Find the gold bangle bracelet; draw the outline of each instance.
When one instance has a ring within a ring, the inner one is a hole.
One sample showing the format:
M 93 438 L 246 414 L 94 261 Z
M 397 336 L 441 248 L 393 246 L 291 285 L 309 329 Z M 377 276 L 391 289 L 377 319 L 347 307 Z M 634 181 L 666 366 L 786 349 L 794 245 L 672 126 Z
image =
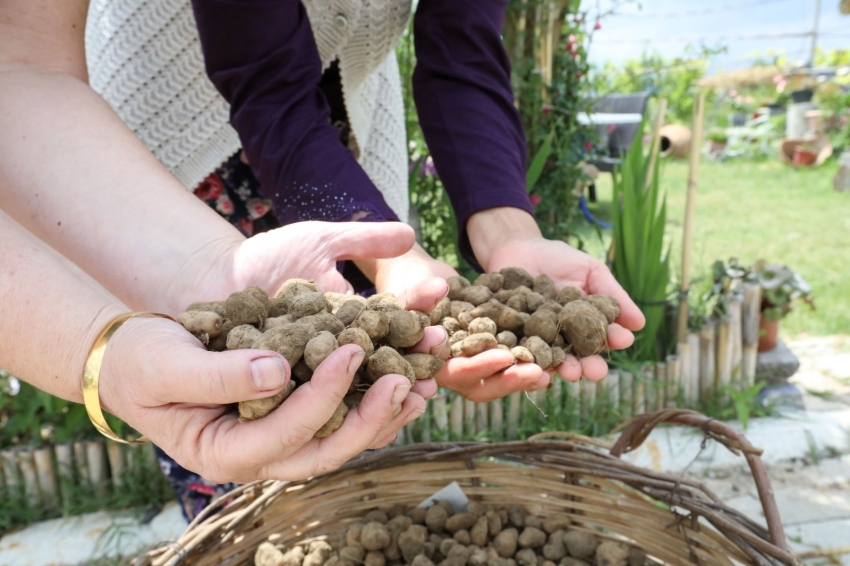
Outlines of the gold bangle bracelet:
M 132 312 L 115 317 L 101 332 L 95 340 L 86 360 L 83 377 L 83 398 L 87 413 L 92 423 L 101 434 L 114 441 L 126 444 L 142 444 L 150 442 L 144 437 L 134 440 L 126 440 L 119 437 L 111 428 L 107 422 L 102 411 L 99 394 L 99 380 L 102 362 L 108 342 L 113 335 L 124 323 L 133 318 L 144 316 L 165 318 L 171 320 L 175 320 L 168 315 L 149 312 Z

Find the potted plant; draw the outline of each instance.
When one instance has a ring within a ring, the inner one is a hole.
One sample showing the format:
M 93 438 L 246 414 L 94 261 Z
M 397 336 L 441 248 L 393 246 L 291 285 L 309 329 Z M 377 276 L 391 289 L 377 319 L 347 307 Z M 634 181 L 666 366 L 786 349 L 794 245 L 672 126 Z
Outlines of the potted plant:
M 810 142 L 802 142 L 794 148 L 792 160 L 793 165 L 799 167 L 807 167 L 812 165 L 817 160 L 817 153 Z
M 715 129 L 709 132 L 707 136 L 709 143 L 709 150 L 710 154 L 714 155 L 722 153 L 726 149 L 728 142 L 728 136 L 723 130 Z
M 771 350 L 776 346 L 778 339 L 779 323 L 792 309 L 795 303 L 802 301 L 814 309 L 814 304 L 811 287 L 804 278 L 785 265 L 758 261 L 746 271 L 745 280 L 760 284 L 762 291 L 762 298 L 760 327 L 759 352 Z

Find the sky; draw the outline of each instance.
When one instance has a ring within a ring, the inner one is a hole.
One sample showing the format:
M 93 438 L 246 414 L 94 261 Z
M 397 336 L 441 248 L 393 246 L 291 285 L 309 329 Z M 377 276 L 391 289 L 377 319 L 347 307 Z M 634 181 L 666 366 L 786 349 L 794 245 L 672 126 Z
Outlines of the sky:
M 666 57 L 682 55 L 689 44 L 697 48 L 701 43 L 710 47 L 727 46 L 728 53 L 714 57 L 712 71 L 733 69 L 749 66 L 757 54 L 764 55 L 767 50 L 773 50 L 788 56 L 792 62 L 808 60 L 811 42 L 811 36 L 757 38 L 752 36 L 767 36 L 811 33 L 814 24 L 815 0 L 645 0 L 620 6 L 616 14 L 605 17 L 601 22 L 602 28 L 595 33 L 590 50 L 590 59 L 593 63 L 618 62 L 638 56 L 643 51 L 657 52 Z M 850 48 L 850 15 L 843 15 L 838 11 L 839 0 L 821 0 L 818 46 L 825 48 Z M 604 13 L 612 7 L 612 0 L 582 0 L 582 7 L 592 21 L 600 9 Z

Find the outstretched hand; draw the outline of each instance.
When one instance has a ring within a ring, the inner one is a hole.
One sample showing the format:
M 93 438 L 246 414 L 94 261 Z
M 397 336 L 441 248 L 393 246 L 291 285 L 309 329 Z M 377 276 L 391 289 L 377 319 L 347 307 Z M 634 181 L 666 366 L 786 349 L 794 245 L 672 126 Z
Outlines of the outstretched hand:
M 381 447 L 395 439 L 396 431 L 425 412 L 424 397 L 412 391 L 408 378 L 398 375 L 385 375 L 370 387 L 359 406 L 349 412 L 342 427 L 326 438 L 313 438 L 314 433 L 328 421 L 345 395 L 364 354 L 358 346 L 348 345 L 338 349 L 316 368 L 311 381 L 296 389 L 283 404 L 261 420 L 239 423 L 237 414 L 226 405 L 241 401 L 269 397 L 281 391 L 291 378 L 287 361 L 275 352 L 249 349 L 210 353 L 177 323 L 161 319 L 135 318 L 123 325 L 110 340 L 101 371 L 100 394 L 104 407 L 147 436 L 184 467 L 212 481 L 244 483 L 258 479 L 298 480 L 335 469 L 365 449 Z

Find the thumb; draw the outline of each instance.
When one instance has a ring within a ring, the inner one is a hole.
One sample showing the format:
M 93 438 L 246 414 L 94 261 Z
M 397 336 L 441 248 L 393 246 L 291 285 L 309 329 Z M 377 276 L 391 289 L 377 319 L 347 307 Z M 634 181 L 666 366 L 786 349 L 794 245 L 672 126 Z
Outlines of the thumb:
M 314 222 L 315 226 L 310 226 L 327 246 L 330 253 L 335 260 L 349 259 L 371 259 L 397 257 L 411 249 L 415 241 L 415 235 L 412 228 L 400 222 L 385 222 L 381 223 L 355 222 L 328 223 Z

